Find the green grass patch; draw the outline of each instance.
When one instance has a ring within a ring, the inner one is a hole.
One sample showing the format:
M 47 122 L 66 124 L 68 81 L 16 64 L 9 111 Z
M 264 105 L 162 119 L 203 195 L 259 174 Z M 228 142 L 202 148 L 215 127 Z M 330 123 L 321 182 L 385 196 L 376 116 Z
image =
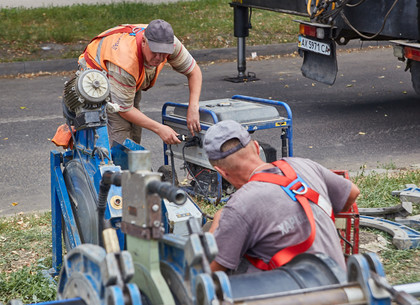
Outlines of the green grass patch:
M 371 172 L 369 175 L 362 174 L 354 178 L 354 182 L 358 185 L 363 187 L 360 195 L 357 200 L 358 206 L 363 208 L 372 207 L 384 207 L 399 204 L 400 200 L 398 196 L 392 196 L 392 191 L 401 190 L 406 188 L 406 184 L 411 184 L 420 185 L 420 171 L 401 171 L 389 170 L 384 173 Z M 413 214 L 420 213 L 418 206 L 413 205 L 414 210 Z
M 0 273 L 0 302 L 4 302 L 5 304 L 12 299 L 19 299 L 25 304 L 42 302 L 54 300 L 56 297 L 56 284 L 42 274 L 44 266 L 42 264 L 38 266 L 25 266 L 15 272 L 7 273 Z
M 0 257 L 0 271 L 5 272 L 11 271 L 16 267 L 20 267 L 23 258 L 29 262 L 50 256 L 51 244 L 51 213 L 39 215 L 38 214 L 20 215 L 9 218 L 0 218 L 0 243 L 2 251 Z
M 56 294 L 56 287 L 42 273 L 52 267 L 51 236 L 51 213 L 45 213 L 40 215 L 36 214 L 24 215 L 19 215 L 12 217 L 4 218 L 0 218 L 0 302 L 6 303 L 13 299 L 20 299 L 25 303 L 30 303 L 46 301 L 54 299 Z
M 49 43 L 72 44 L 80 43 L 86 44 L 95 36 L 107 29 L 120 24 L 128 24 L 147 23 L 154 19 L 163 19 L 172 24 L 175 34 L 185 45 L 190 50 L 197 49 L 235 47 L 237 42 L 233 34 L 233 9 L 226 0 L 199 0 L 161 4 L 129 3 L 115 3 L 107 5 L 77 5 L 62 7 L 51 7 L 28 9 L 22 8 L 0 9 L 0 41 L 3 46 L 0 50 L 0 57 L 2 61 L 12 61 L 39 55 L 40 44 Z M 252 28 L 247 39 L 247 45 L 273 44 L 287 42 L 295 42 L 297 38 L 298 24 L 292 21 L 294 16 L 263 10 L 254 9 L 251 18 Z M 59 53 L 57 56 L 66 56 Z

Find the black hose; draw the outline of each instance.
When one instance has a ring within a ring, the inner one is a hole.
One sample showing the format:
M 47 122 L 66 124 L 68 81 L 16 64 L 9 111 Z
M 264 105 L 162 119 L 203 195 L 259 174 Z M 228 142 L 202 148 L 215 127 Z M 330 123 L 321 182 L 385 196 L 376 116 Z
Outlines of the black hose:
M 176 183 L 175 176 L 175 169 L 174 158 L 174 154 L 172 149 L 172 145 L 169 145 L 170 153 L 171 166 L 172 174 L 172 184 L 174 187 Z
M 121 173 L 109 171 L 106 171 L 102 176 L 102 180 L 107 184 L 113 184 L 111 185 L 121 186 Z
M 104 229 L 110 227 L 110 223 L 105 219 L 105 212 L 107 204 L 107 200 L 109 191 L 111 185 L 121 186 L 121 173 L 117 173 L 110 171 L 106 171 L 103 175 L 100 182 L 98 198 L 98 223 L 99 245 L 102 247 L 104 247 L 102 232 Z
M 101 180 L 99 188 L 98 201 L 98 227 L 99 241 L 99 245 L 104 248 L 104 245 L 102 233 L 106 225 L 105 224 L 105 213 L 107 202 L 108 193 L 111 185 L 106 183 L 102 180 Z

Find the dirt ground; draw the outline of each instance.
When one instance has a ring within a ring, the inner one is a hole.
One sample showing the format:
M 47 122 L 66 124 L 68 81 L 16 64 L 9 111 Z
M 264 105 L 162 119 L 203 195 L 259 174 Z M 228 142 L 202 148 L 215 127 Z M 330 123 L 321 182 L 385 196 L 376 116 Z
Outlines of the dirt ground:
M 34 45 L 27 45 L 19 47 L 10 43 L 2 43 L 0 46 L 0 62 L 25 61 L 34 61 L 55 59 L 68 58 L 77 58 L 83 51 L 88 42 L 82 42 L 68 44 L 44 43 Z

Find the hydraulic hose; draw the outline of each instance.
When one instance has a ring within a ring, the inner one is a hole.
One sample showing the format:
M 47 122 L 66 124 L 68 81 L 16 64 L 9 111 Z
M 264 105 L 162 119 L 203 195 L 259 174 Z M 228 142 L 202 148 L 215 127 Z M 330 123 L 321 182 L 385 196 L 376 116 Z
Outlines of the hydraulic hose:
M 103 175 L 100 182 L 98 198 L 98 223 L 99 245 L 104 248 L 104 244 L 102 232 L 106 228 L 108 223 L 105 219 L 105 212 L 107 204 L 107 201 L 109 190 L 112 184 L 117 186 L 121 186 L 121 173 L 115 173 L 110 171 L 106 171 Z

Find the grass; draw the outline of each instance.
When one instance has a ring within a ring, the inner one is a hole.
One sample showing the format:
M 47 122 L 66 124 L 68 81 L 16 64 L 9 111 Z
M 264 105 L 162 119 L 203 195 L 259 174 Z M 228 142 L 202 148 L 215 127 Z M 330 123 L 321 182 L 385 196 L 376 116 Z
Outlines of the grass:
M 363 185 L 363 190 L 358 199 L 358 206 L 363 208 L 368 207 L 384 207 L 394 205 L 400 203 L 399 197 L 390 195 L 392 191 L 404 189 L 406 184 L 413 184 L 420 185 L 420 179 L 418 171 L 400 171 L 390 170 L 383 174 L 373 172 L 368 175 L 362 174 L 354 178 L 354 182 L 358 185 Z M 414 210 L 413 214 L 418 214 L 420 211 L 416 205 L 413 205 Z
M 30 303 L 46 301 L 55 299 L 55 293 L 56 287 L 46 278 L 42 275 L 41 271 L 51 269 L 51 228 L 50 224 L 51 212 L 40 215 L 21 215 L 5 218 L 0 218 L 0 302 L 6 303 L 13 298 L 21 299 L 25 304 Z M 398 198 L 389 196 L 391 191 L 403 189 L 407 183 L 420 185 L 420 170 L 395 170 L 380 174 L 375 172 L 368 174 L 363 173 L 353 179 L 362 191 L 358 201 L 359 207 L 384 207 L 398 203 Z M 392 239 L 387 233 L 367 228 L 360 231 L 361 236 L 370 234 L 375 236 L 380 235 L 387 241 L 386 248 L 378 252 L 384 266 L 388 281 L 393 285 L 416 282 L 420 282 L 420 249 L 398 250 L 392 244 Z M 216 211 L 211 204 L 201 207 L 205 213 L 212 215 Z M 414 214 L 419 214 L 418 206 Z
M 84 46 L 96 35 L 113 26 L 126 23 L 147 23 L 154 19 L 161 18 L 172 24 L 175 34 L 185 45 L 188 49 L 223 48 L 236 46 L 236 39 L 233 35 L 233 9 L 229 5 L 230 1 L 224 0 L 197 0 L 173 3 L 161 4 L 129 3 L 125 2 L 106 5 L 76 5 L 64 7 L 52 7 L 29 9 L 22 8 L 0 9 L 0 62 L 17 61 L 42 57 L 44 52 L 39 48 L 44 44 L 51 43 L 67 45 L 61 53 L 54 55 L 63 58 L 70 58 L 80 56 L 81 46 L 75 50 L 68 46 L 76 44 Z M 253 10 L 251 21 L 253 27 L 247 40 L 247 45 L 273 44 L 287 42 L 295 42 L 297 38 L 298 24 L 291 21 L 295 16 L 262 10 Z
M 52 265 L 51 246 L 51 213 L 47 213 L 40 215 L 20 215 L 8 218 L 0 218 L 0 302 L 6 303 L 13 299 L 20 299 L 25 303 L 30 303 L 46 301 L 55 299 L 56 291 L 56 287 L 52 284 L 48 278 L 44 277 L 41 271 L 49 269 Z

